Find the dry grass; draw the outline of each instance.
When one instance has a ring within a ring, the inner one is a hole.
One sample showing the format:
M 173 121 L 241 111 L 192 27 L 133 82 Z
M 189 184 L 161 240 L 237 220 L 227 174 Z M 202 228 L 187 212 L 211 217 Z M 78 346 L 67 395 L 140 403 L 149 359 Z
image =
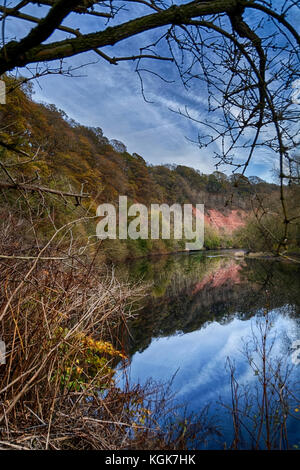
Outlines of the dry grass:
M 89 440 L 92 436 L 95 441 L 95 423 L 89 423 L 86 418 L 91 408 L 95 409 L 111 399 L 107 397 L 102 401 L 98 396 L 99 389 L 111 389 L 113 385 L 113 366 L 116 359 L 122 358 L 123 354 L 114 348 L 105 350 L 118 336 L 126 324 L 126 318 L 131 315 L 134 300 L 141 295 L 141 291 L 128 285 L 120 284 L 114 277 L 113 272 L 105 274 L 99 272 L 95 267 L 85 266 L 73 259 L 71 265 L 56 261 L 40 262 L 18 291 L 16 287 L 23 281 L 28 271 L 28 264 L 23 261 L 1 261 L 1 295 L 2 311 L 9 305 L 2 320 L 2 339 L 6 345 L 6 364 L 0 367 L 0 385 L 1 407 L 0 415 L 1 441 L 10 440 L 10 444 L 40 448 L 59 447 L 66 445 L 70 435 L 77 440 L 80 436 L 83 447 L 92 445 Z M 103 448 L 108 448 L 105 434 L 101 432 L 102 436 L 97 445 Z M 105 419 L 114 421 L 114 417 L 108 407 Z M 99 367 L 92 362 L 99 361 Z M 92 428 L 92 433 L 85 431 Z M 86 366 L 85 359 L 90 362 Z
M 104 266 L 98 267 L 94 261 L 86 261 L 69 253 L 67 259 L 49 245 L 45 245 L 34 259 L 21 259 L 23 255 L 19 241 L 21 228 L 13 229 L 13 224 L 3 223 L 0 252 L 9 256 L 0 260 L 1 303 L 0 308 L 1 329 L 0 338 L 6 344 L 6 364 L 0 365 L 0 449 L 9 449 L 175 449 L 186 448 L 188 440 L 198 440 L 213 430 L 201 424 L 205 416 L 196 422 L 183 417 L 182 411 L 174 424 L 176 412 L 172 407 L 172 398 L 168 387 L 151 384 L 144 386 L 125 384 L 122 389 L 117 387 L 114 378 L 116 368 L 123 368 L 125 375 L 129 362 L 126 357 L 126 344 L 128 336 L 127 321 L 136 313 L 138 302 L 145 294 L 145 287 L 117 281 L 113 270 Z

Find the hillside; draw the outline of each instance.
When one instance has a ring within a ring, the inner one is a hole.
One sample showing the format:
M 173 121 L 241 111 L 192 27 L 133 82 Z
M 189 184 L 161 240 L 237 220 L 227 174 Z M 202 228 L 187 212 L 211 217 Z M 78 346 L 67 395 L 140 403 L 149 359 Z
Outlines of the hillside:
M 41 184 L 60 189 L 79 191 L 83 187 L 91 196 L 90 210 L 94 211 L 99 203 L 108 202 L 117 203 L 119 195 L 127 195 L 130 202 L 139 202 L 148 205 L 152 203 L 180 203 L 205 203 L 206 239 L 206 246 L 210 248 L 232 246 L 232 236 L 237 229 L 243 226 L 251 210 L 251 201 L 257 194 L 266 201 L 272 201 L 277 190 L 276 185 L 267 183 L 255 177 L 247 178 L 237 174 L 228 177 L 224 173 L 217 171 L 209 175 L 183 165 L 150 165 L 137 153 L 130 154 L 123 143 L 116 140 L 109 141 L 104 135 L 101 128 L 86 127 L 72 120 L 54 105 L 46 105 L 34 102 L 29 84 L 18 88 L 16 81 L 10 78 L 6 78 L 8 90 L 14 89 L 8 96 L 7 104 L 0 107 L 0 139 L 7 147 L 1 150 L 1 160 L 10 167 L 10 174 L 17 182 L 37 180 Z M 118 240 L 114 244 L 114 257 L 138 256 L 150 252 L 164 252 L 182 249 L 182 242 L 139 240 L 124 243 Z M 11 191 L 2 191 L 1 202 L 2 209 L 16 201 Z M 25 157 L 11 150 L 16 149 L 35 158 L 24 163 Z M 8 181 L 8 175 L 4 172 L 1 176 L 0 182 Z M 104 242 L 104 249 L 110 252 L 109 242 Z M 88 233 L 93 234 L 92 224 Z M 58 213 L 59 220 L 64 218 Z

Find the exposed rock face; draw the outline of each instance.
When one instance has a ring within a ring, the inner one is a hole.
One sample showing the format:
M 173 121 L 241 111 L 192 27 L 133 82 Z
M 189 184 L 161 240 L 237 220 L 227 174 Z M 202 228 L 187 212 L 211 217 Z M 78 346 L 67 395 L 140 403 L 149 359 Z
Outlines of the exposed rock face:
M 233 233 L 235 230 L 245 225 L 245 222 L 247 214 L 244 210 L 230 210 L 226 213 L 223 213 L 218 210 L 214 209 L 208 209 L 205 215 L 205 222 L 211 226 L 219 231 L 225 232 L 229 234 Z
M 220 266 L 218 269 L 204 277 L 201 282 L 196 284 L 193 290 L 193 295 L 200 291 L 206 287 L 215 288 L 230 284 L 240 284 L 241 281 L 240 276 L 240 270 L 242 269 L 242 265 L 238 264 L 235 261 L 231 260 L 226 262 L 226 264 Z
M 233 209 L 229 210 L 224 208 L 224 213 L 216 209 L 205 209 L 204 207 L 205 211 L 204 217 L 205 225 L 209 225 L 220 233 L 231 235 L 234 231 L 241 227 L 245 226 L 246 222 L 247 212 L 243 210 L 239 209 Z M 194 215 L 197 217 L 198 211 L 195 207 L 193 210 Z

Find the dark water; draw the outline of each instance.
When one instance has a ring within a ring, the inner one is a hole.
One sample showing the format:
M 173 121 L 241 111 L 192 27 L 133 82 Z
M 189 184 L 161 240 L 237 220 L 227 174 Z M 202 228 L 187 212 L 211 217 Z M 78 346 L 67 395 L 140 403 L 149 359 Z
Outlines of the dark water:
M 258 346 L 262 338 L 261 330 L 267 318 L 270 326 L 267 338 L 268 356 L 268 377 L 275 382 L 271 368 L 281 364 L 281 374 L 290 373 L 286 386 L 292 393 L 287 396 L 290 414 L 295 417 L 288 417 L 288 431 L 289 447 L 300 450 L 300 399 L 298 383 L 300 367 L 292 358 L 292 343 L 300 338 L 300 269 L 298 265 L 269 260 L 235 259 L 231 254 L 211 253 L 205 254 L 176 255 L 140 260 L 131 264 L 123 274 L 152 283 L 151 293 L 144 301 L 140 313 L 131 324 L 131 338 L 128 347 L 131 358 L 130 379 L 132 383 L 145 383 L 149 378 L 164 382 L 176 374 L 171 385 L 178 403 L 186 403 L 188 412 L 198 413 L 209 404 L 208 418 L 217 423 L 220 435 L 207 436 L 204 442 L 198 444 L 199 448 L 214 449 L 228 447 L 232 444 L 233 434 L 232 418 L 225 406 L 231 406 L 231 385 L 228 358 L 234 363 L 236 379 L 242 394 L 242 385 L 248 387 L 248 400 L 256 391 L 260 401 L 261 393 L 258 381 L 259 376 L 245 355 L 247 342 L 249 352 L 256 340 Z M 247 427 L 255 428 L 255 420 L 260 414 L 254 399 L 247 412 L 252 418 L 244 418 Z M 245 429 L 242 434 L 243 442 L 239 445 L 244 448 L 251 448 L 253 440 Z M 270 408 L 275 412 L 277 391 L 270 398 Z M 260 362 L 258 351 L 251 351 L 253 361 Z M 241 396 L 240 409 L 245 404 Z M 264 446 L 262 438 L 259 445 Z

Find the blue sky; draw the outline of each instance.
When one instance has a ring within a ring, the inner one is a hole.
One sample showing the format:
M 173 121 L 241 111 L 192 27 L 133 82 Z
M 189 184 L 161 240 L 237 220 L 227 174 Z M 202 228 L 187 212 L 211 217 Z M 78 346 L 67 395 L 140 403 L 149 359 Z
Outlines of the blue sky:
M 34 99 L 41 102 L 52 103 L 66 112 L 69 116 L 82 124 L 101 128 L 109 139 L 115 138 L 124 142 L 130 153 L 137 152 L 148 162 L 154 164 L 169 163 L 182 164 L 194 167 L 206 173 L 214 171 L 216 161 L 213 157 L 213 152 L 218 148 L 218 143 L 202 150 L 195 144 L 191 143 L 188 139 L 197 140 L 199 125 L 171 111 L 181 109 L 188 105 L 190 113 L 196 117 L 202 117 L 206 112 L 205 92 L 202 82 L 194 83 L 189 90 L 185 90 L 173 65 L 165 62 L 155 63 L 145 62 L 145 66 L 158 72 L 173 83 L 166 83 L 154 75 L 144 74 L 145 95 L 152 103 L 147 103 L 143 98 L 139 78 L 134 71 L 136 63 L 122 62 L 115 66 L 109 64 L 94 53 L 86 53 L 68 60 L 68 65 L 75 66 L 91 63 L 77 72 L 78 77 L 73 78 L 55 75 L 45 77 L 34 83 Z M 273 157 L 264 150 L 254 157 L 246 174 L 259 176 L 268 180 L 272 179 Z M 6 19 L 6 37 L 23 37 L 30 28 L 30 23 L 24 23 L 14 19 Z M 119 44 L 114 48 L 113 55 L 123 54 L 130 55 L 138 52 L 141 36 Z M 84 18 L 80 15 L 80 26 L 83 33 L 99 28 L 99 21 L 103 23 L 103 19 L 91 18 Z M 150 32 L 142 37 L 144 44 L 150 43 L 157 33 Z M 22 10 L 32 14 L 42 11 L 35 6 Z M 73 17 L 66 20 L 65 24 L 78 27 Z M 131 12 L 123 12 L 119 21 L 129 18 Z M 220 170 L 230 174 L 232 169 L 224 167 Z M 61 38 L 59 33 L 55 33 L 50 40 Z M 139 9 L 143 12 L 143 6 L 135 6 L 135 12 Z M 106 48 L 104 52 L 109 53 L 111 48 Z M 242 153 L 237 157 L 243 157 Z
M 198 330 L 187 334 L 181 334 L 153 339 L 150 345 L 142 353 L 138 352 L 133 356 L 131 364 L 131 380 L 135 383 L 141 383 L 150 376 L 155 380 L 162 382 L 171 378 L 177 372 L 174 382 L 174 387 L 179 395 L 185 397 L 189 403 L 194 400 L 194 406 L 199 406 L 199 400 L 205 405 L 213 399 L 217 401 L 220 396 L 230 399 L 230 382 L 228 372 L 225 368 L 226 359 L 230 357 L 235 363 L 239 375 L 238 382 L 243 383 L 253 380 L 254 376 L 244 356 L 244 348 L 246 343 L 256 335 L 256 340 L 259 336 L 259 327 L 258 318 L 252 318 L 248 320 L 241 320 L 235 317 L 232 321 L 222 324 L 215 322 L 209 323 Z M 292 342 L 296 328 L 295 321 L 286 314 L 283 309 L 270 311 L 273 324 L 269 339 L 270 343 L 276 338 L 272 351 L 272 358 L 287 355 L 286 338 Z M 288 362 L 291 366 L 291 358 Z M 194 392 L 198 389 L 198 393 Z
M 187 404 L 189 412 L 199 413 L 205 406 L 210 404 L 209 414 L 215 417 L 223 433 L 222 439 L 230 441 L 232 430 L 232 423 L 230 415 L 225 414 L 220 402 L 230 407 L 231 401 L 230 373 L 227 361 L 229 357 L 235 368 L 235 376 L 239 386 L 240 400 L 242 401 L 242 385 L 248 386 L 253 394 L 257 379 L 245 356 L 245 347 L 247 343 L 251 350 L 253 338 L 259 341 L 261 326 L 259 316 L 246 320 L 235 318 L 230 322 L 221 324 L 217 322 L 206 323 L 200 330 L 185 334 L 179 334 L 168 337 L 155 338 L 144 351 L 135 353 L 131 360 L 130 379 L 131 384 L 143 384 L 150 378 L 156 383 L 166 383 L 173 378 L 171 391 L 175 393 L 175 398 L 180 405 Z M 282 357 L 283 368 L 293 366 L 287 344 L 294 340 L 296 328 L 295 320 L 288 315 L 285 308 L 270 311 L 272 322 L 272 328 L 269 333 L 268 348 L 273 343 L 272 350 L 267 359 L 272 361 Z M 291 369 L 291 382 L 297 383 L 297 369 Z M 290 437 L 297 435 L 298 428 L 296 424 L 296 433 L 290 428 Z M 254 360 L 260 363 L 257 353 L 253 353 Z

